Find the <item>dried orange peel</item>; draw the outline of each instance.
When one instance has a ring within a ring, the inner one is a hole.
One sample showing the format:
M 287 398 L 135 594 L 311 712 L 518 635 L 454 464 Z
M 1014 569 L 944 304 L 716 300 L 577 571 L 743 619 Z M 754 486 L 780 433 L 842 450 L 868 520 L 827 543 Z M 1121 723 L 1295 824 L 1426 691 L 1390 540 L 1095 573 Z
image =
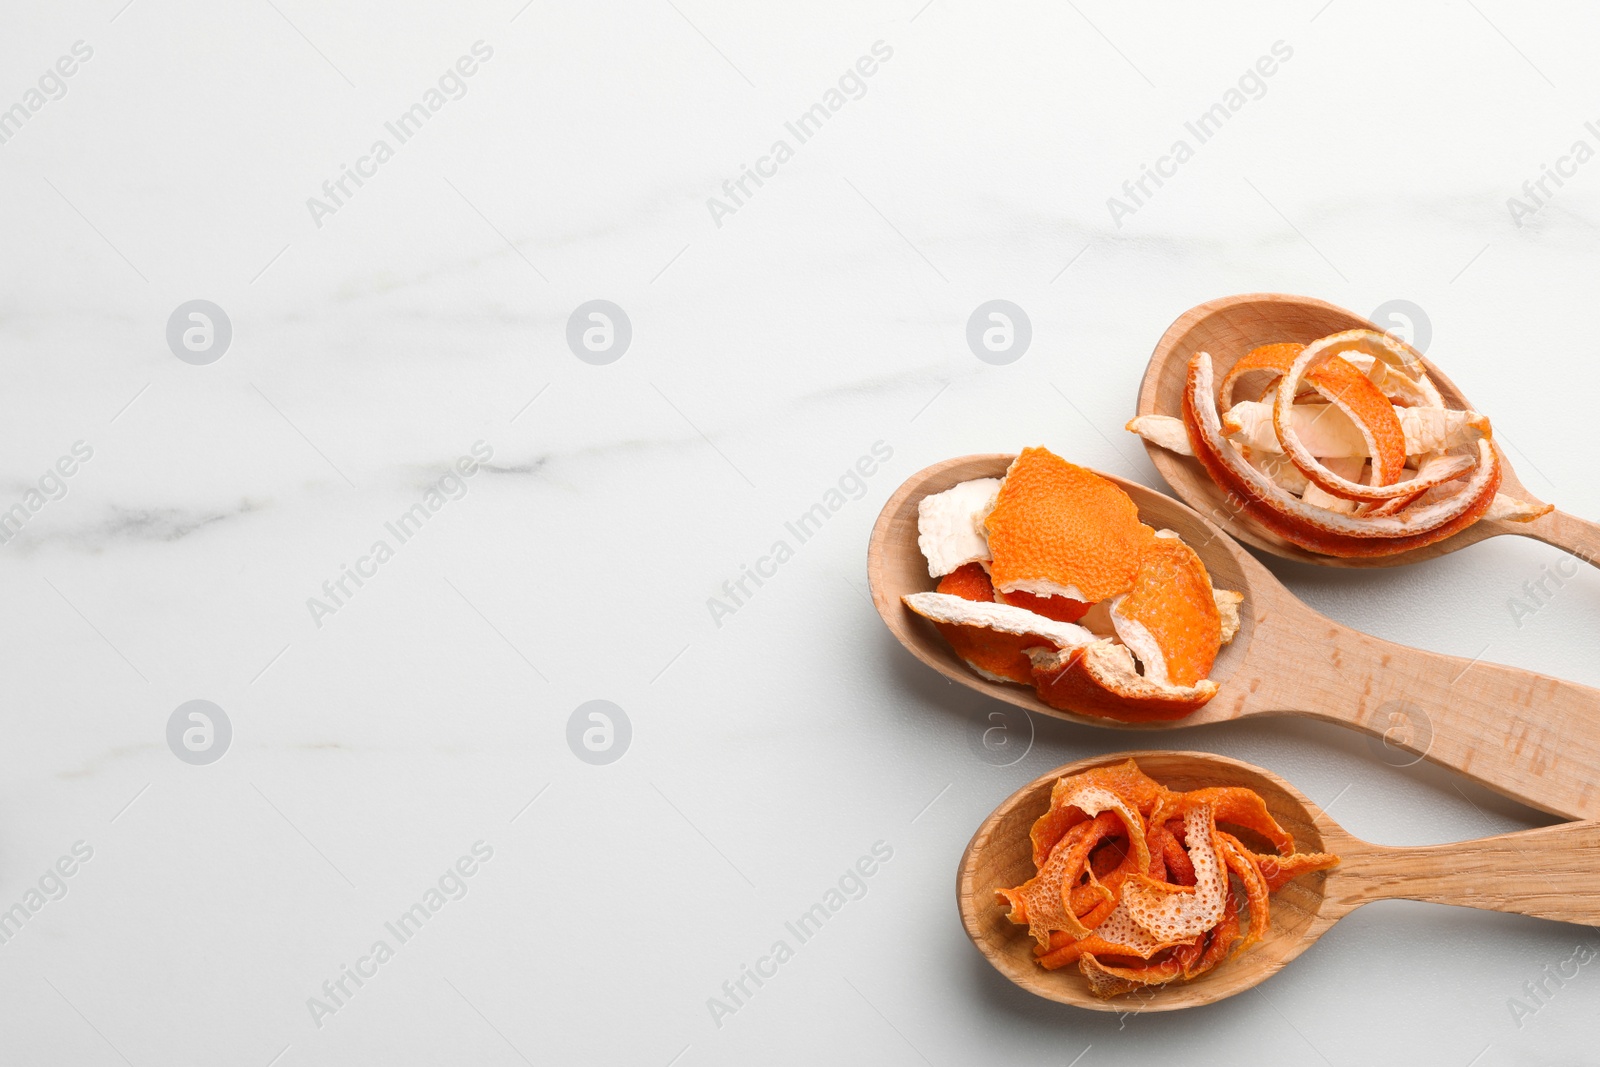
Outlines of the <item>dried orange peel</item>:
M 1091 604 L 1131 589 L 1142 554 L 1144 531 L 1133 501 L 1109 480 L 1068 462 L 1042 448 L 1026 448 L 1013 462 L 983 523 L 992 560 L 988 570 L 998 593 L 1020 592 L 1063 597 Z
M 1097 768 L 1056 781 L 1048 810 L 1035 822 L 1031 835 L 1036 875 L 1019 887 L 995 889 L 1010 921 L 1029 928 L 1038 964 L 1050 971 L 1076 963 L 1096 996 L 1110 997 L 1141 987 L 1195 979 L 1261 939 L 1271 927 L 1270 896 L 1294 878 L 1331 868 L 1339 858 L 1325 853 L 1295 853 L 1293 838 L 1275 821 L 1261 796 L 1244 787 L 1220 787 L 1181 792 L 1155 783 L 1130 760 L 1118 766 Z M 1238 834 L 1262 838 L 1277 854 L 1253 851 Z
M 1117 635 L 1145 666 L 1145 676 L 1158 682 L 1190 687 L 1206 677 L 1221 647 L 1222 620 L 1206 568 L 1196 553 L 1175 534 L 1164 530 L 1148 541 L 1133 590 L 1112 600 L 1110 613 Z
M 936 591 L 905 595 L 905 607 L 931 621 L 969 668 L 988 680 L 1031 685 L 1043 703 L 1062 710 L 1132 722 L 1181 718 L 1203 706 L 1218 690 L 1207 677 L 1220 649 L 1238 633 L 1241 593 L 1214 589 L 1202 560 L 1174 533 L 1144 526 L 1132 499 L 1111 481 L 1039 447 L 1019 453 L 1003 478 L 961 483 L 919 502 L 919 540 L 933 576 L 942 578 Z M 1093 610 L 1096 632 L 1076 624 Z
M 1083 648 L 1055 651 L 1037 648 L 1026 650 L 1031 662 L 1036 696 L 1049 707 L 1128 722 L 1176 720 L 1193 713 L 1213 698 L 1219 686 L 1208 679 L 1188 687 L 1165 685 L 1138 674 L 1135 660 L 1127 647 L 1105 638 Z
M 1285 453 L 1309 480 L 1332 495 L 1357 500 L 1388 500 L 1405 494 L 1405 488 L 1397 484 L 1406 465 L 1406 438 L 1392 403 L 1364 373 L 1335 353 L 1340 339 L 1351 340 L 1347 334 L 1317 340 L 1298 355 L 1279 381 L 1274 404 L 1274 426 Z M 1367 487 L 1337 475 L 1320 462 L 1299 437 L 1292 414 L 1302 379 L 1315 392 L 1360 428 L 1371 464 L 1371 484 Z
M 988 559 L 987 545 L 979 524 L 991 505 L 1000 485 L 999 479 L 985 478 L 963 482 L 946 491 L 923 498 L 918 505 L 919 547 L 928 561 L 930 577 L 939 578 L 954 572 L 966 564 Z
M 1191 360 L 1182 413 L 1196 457 L 1213 480 L 1242 501 L 1247 512 L 1262 525 L 1292 543 L 1325 554 L 1350 557 L 1386 555 L 1432 543 L 1476 521 L 1493 501 L 1502 476 L 1497 456 L 1488 438 L 1476 442 L 1477 462 L 1451 493 L 1435 498 L 1431 491 L 1396 515 L 1348 515 L 1312 505 L 1280 486 L 1255 466 L 1224 436 L 1212 388 L 1212 366 L 1209 354 L 1201 352 Z
M 1553 510 L 1498 494 L 1502 469 L 1486 416 L 1448 406 L 1418 355 L 1386 333 L 1360 328 L 1304 343 L 1278 343 L 1255 347 L 1234 363 L 1214 390 L 1211 355 L 1199 351 L 1191 357 L 1180 416 L 1141 415 L 1126 426 L 1152 445 L 1197 458 L 1209 476 L 1261 525 L 1284 540 L 1314 552 L 1341 557 L 1375 557 L 1395 554 L 1442 540 L 1484 517 L 1528 522 Z M 1268 384 L 1257 399 L 1234 400 L 1242 381 L 1253 374 Z
M 1038 647 L 1059 649 L 1085 646 L 1097 640 L 1092 633 L 1075 624 L 1057 621 L 1014 606 L 994 602 L 990 582 L 978 564 L 967 564 L 942 580 L 938 591 L 913 594 L 903 598 L 907 608 L 932 621 L 966 664 L 983 677 L 1027 684 L 1032 683 L 1032 664 L 1025 650 Z

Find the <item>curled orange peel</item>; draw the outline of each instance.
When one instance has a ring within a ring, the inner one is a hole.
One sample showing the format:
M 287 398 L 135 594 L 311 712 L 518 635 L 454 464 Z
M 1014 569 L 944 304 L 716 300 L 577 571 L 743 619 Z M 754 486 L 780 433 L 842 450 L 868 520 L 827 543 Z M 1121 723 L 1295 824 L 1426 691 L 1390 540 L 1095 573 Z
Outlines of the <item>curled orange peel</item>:
M 1209 972 L 1231 954 L 1240 941 L 1240 927 L 1237 900 L 1230 892 L 1222 920 L 1208 935 L 1206 946 L 1198 959 L 1184 972 L 1184 979 L 1189 980 Z
M 998 902 L 1010 905 L 1009 920 L 1028 927 L 1035 940 L 1034 954 L 1040 967 L 1051 971 L 1076 963 L 1097 996 L 1112 996 L 1142 986 L 1193 979 L 1211 971 L 1235 951 L 1245 951 L 1268 934 L 1271 923 L 1270 895 L 1293 878 L 1333 866 L 1338 858 L 1324 853 L 1294 853 L 1293 838 L 1274 818 L 1260 795 L 1245 787 L 1208 787 L 1181 793 L 1147 778 L 1132 760 L 1059 779 L 1052 788 L 1050 808 L 1032 826 L 1037 875 L 1015 889 L 996 889 Z M 1245 829 L 1280 850 L 1280 855 L 1258 854 L 1218 823 Z
M 1014 923 L 1028 926 L 1031 934 L 1042 944 L 1046 944 L 1052 931 L 1064 930 L 1079 936 L 1087 930 L 1070 911 L 1069 905 L 1072 883 L 1066 876 L 1073 846 L 1094 831 L 1092 820 L 1076 825 L 1063 837 L 1034 877 L 1015 888 L 996 888 L 996 900 L 1009 906 L 1008 919 Z
M 1304 874 L 1330 869 L 1339 863 L 1339 856 L 1323 853 L 1297 853 L 1292 855 L 1276 856 L 1252 854 L 1263 875 L 1269 892 L 1276 892 L 1290 881 Z
M 902 598 L 908 609 L 930 620 L 956 653 L 973 670 L 986 678 L 1032 684 L 1032 664 L 1025 650 L 1035 647 L 1053 649 L 1083 645 L 1094 642 L 1094 635 L 1079 626 L 1047 618 L 1015 606 L 994 602 L 991 582 L 979 563 L 968 563 L 942 579 L 936 591 L 910 594 Z
M 1073 828 L 1058 844 L 1034 878 L 1014 889 L 997 889 L 997 895 L 1012 908 L 1008 916 L 1013 922 L 1025 923 L 1040 945 L 1048 944 L 1051 932 L 1064 931 L 1077 937 L 1087 936 L 1089 929 L 1071 909 L 1070 900 L 1074 884 L 1083 873 L 1088 853 L 1102 838 L 1119 830 L 1121 820 L 1115 812 L 1107 811 Z
M 1183 976 L 1185 970 L 1200 954 L 1199 937 L 1175 947 L 1172 953 L 1160 960 L 1133 966 L 1120 966 L 1106 963 L 1093 953 L 1084 953 L 1078 960 L 1080 972 L 1087 978 L 1092 993 L 1105 999 L 1145 986 L 1165 984 Z
M 1265 934 L 1269 923 L 1268 890 L 1264 876 L 1254 857 L 1233 835 L 1219 831 L 1217 835 L 1220 853 L 1229 871 L 1238 877 L 1245 890 L 1248 908 L 1249 928 L 1240 949 L 1247 949 Z
M 1220 858 L 1211 808 L 1203 803 L 1189 808 L 1184 817 L 1189 856 L 1195 870 L 1196 885 L 1181 886 L 1138 875 L 1129 879 L 1123 890 L 1123 903 L 1133 921 L 1158 940 L 1179 941 L 1204 933 L 1221 919 L 1228 887 L 1226 871 Z
M 1143 676 L 1153 681 L 1176 686 L 1192 686 L 1206 678 L 1221 646 L 1222 620 L 1208 573 L 1198 555 L 1176 535 L 1163 531 L 1147 541 L 1132 590 L 1111 602 L 1110 613 L 1116 633 L 1144 666 Z
M 1500 483 L 1501 470 L 1496 453 L 1487 439 L 1477 441 L 1479 462 L 1456 491 L 1439 500 L 1425 500 L 1394 516 L 1341 515 L 1305 504 L 1251 464 L 1223 435 L 1212 389 L 1212 365 L 1209 355 L 1200 351 L 1191 360 L 1183 401 L 1183 416 L 1196 456 L 1211 478 L 1238 500 L 1246 512 L 1264 527 L 1285 540 L 1321 554 L 1349 557 L 1386 555 L 1430 544 L 1472 524 L 1490 506 Z
M 1192 886 L 1196 884 L 1196 873 L 1187 853 L 1174 834 L 1165 827 L 1157 827 L 1151 832 L 1159 834 L 1160 846 L 1165 878 L 1174 884 L 1182 886 Z
M 1245 787 L 1209 787 L 1178 794 L 1184 806 L 1203 803 L 1211 806 L 1216 822 L 1236 825 L 1251 830 L 1266 839 L 1284 856 L 1292 854 L 1295 848 L 1293 837 L 1273 818 L 1260 795 Z
M 919 505 L 919 541 L 932 573 L 941 575 L 936 591 L 906 594 L 902 599 L 907 608 L 931 621 L 966 666 L 987 680 L 1032 685 L 1042 703 L 1071 712 L 1131 722 L 1182 718 L 1205 704 L 1218 690 L 1207 676 L 1220 648 L 1238 632 L 1240 593 L 1213 589 L 1203 561 L 1174 534 L 1144 526 L 1132 498 L 1112 481 L 1040 448 L 1026 448 L 1012 461 L 1003 479 L 976 479 L 925 498 Z M 1188 430 L 1174 420 L 1179 435 Z
M 1030 832 L 1035 867 L 1042 865 L 1061 838 L 1071 826 L 1087 820 L 1089 816 L 1070 799 L 1081 785 L 1097 786 L 1124 798 L 1133 809 L 1143 815 L 1152 810 L 1158 799 L 1168 791 L 1141 771 L 1132 758 L 1120 764 L 1092 769 L 1070 777 L 1058 779 L 1053 787 L 1049 809 L 1033 825 Z
M 1332 495 L 1348 499 L 1381 501 L 1407 495 L 1405 488 L 1397 484 L 1407 461 L 1405 435 L 1392 404 L 1366 374 L 1335 354 L 1335 337 L 1314 341 L 1299 354 L 1278 383 L 1273 412 L 1275 430 L 1285 453 L 1308 479 Z M 1372 466 L 1371 486 L 1363 486 L 1328 469 L 1303 443 L 1291 417 L 1301 379 L 1354 423 L 1365 437 Z
M 1036 695 L 1048 706 L 1072 712 L 1130 722 L 1176 720 L 1193 713 L 1216 696 L 1217 683 L 1204 679 L 1191 686 L 1164 685 L 1139 674 L 1127 648 L 1110 640 L 1101 640 L 1083 647 L 1059 650 L 1036 648 L 1028 649 Z
M 1196 395 L 1197 364 L 1209 364 L 1209 355 L 1194 353 L 1178 416 L 1138 415 L 1126 426 L 1152 446 L 1196 458 L 1233 505 L 1279 538 L 1314 552 L 1340 557 L 1367 558 L 1398 554 L 1442 540 L 1486 517 L 1531 522 L 1551 508 L 1498 495 L 1503 460 L 1490 443 L 1493 428 L 1485 415 L 1448 404 L 1418 353 L 1392 336 L 1372 329 L 1355 329 L 1303 343 L 1287 342 L 1253 347 L 1223 374 L 1220 388 L 1212 391 L 1210 367 L 1203 374 L 1206 397 Z M 1235 401 L 1240 386 L 1251 375 L 1262 378 L 1258 400 Z
M 1297 343 L 1275 343 L 1256 347 L 1235 363 L 1224 377 L 1219 388 L 1219 406 L 1225 410 L 1233 407 L 1233 394 L 1238 380 L 1245 374 L 1255 371 L 1269 371 L 1272 384 L 1265 389 L 1261 395 L 1262 400 L 1274 390 L 1276 381 L 1284 375 L 1307 346 Z

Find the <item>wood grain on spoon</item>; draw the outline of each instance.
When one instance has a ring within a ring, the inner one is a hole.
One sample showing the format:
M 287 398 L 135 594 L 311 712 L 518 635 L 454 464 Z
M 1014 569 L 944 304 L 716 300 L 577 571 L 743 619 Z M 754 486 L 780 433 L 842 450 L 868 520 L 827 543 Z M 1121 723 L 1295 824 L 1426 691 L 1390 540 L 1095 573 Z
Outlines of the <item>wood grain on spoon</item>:
M 1132 497 L 1146 525 L 1175 530 L 1203 559 L 1215 587 L 1244 593 L 1240 632 L 1221 652 L 1209 676 L 1221 686 L 1217 696 L 1193 715 L 1171 722 L 1128 724 L 1066 712 L 1044 705 L 1030 688 L 987 680 L 970 671 L 931 624 L 902 605 L 902 595 L 935 588 L 917 542 L 917 505 L 921 498 L 974 478 L 1003 476 L 1013 456 L 989 453 L 946 460 L 913 475 L 889 498 L 874 527 L 868 549 L 868 579 L 875 605 L 892 634 L 917 658 L 955 682 L 1030 711 L 1095 726 L 1128 729 L 1169 729 L 1269 714 L 1301 715 L 1356 728 L 1440 764 L 1533 807 L 1569 818 L 1600 818 L 1600 691 L 1516 668 L 1418 650 L 1360 633 L 1321 615 L 1302 603 L 1247 551 L 1190 507 L 1141 485 L 1104 474 Z
M 1350 329 L 1380 329 L 1371 322 L 1347 310 L 1313 298 L 1279 294 L 1247 294 L 1210 301 L 1185 312 L 1164 333 L 1152 355 L 1139 392 L 1137 413 L 1181 417 L 1181 400 L 1190 359 L 1198 350 L 1210 353 L 1218 381 L 1240 358 L 1257 345 L 1279 342 L 1307 342 Z M 1485 519 L 1442 541 L 1395 555 L 1366 558 L 1342 558 L 1311 552 L 1285 541 L 1256 522 L 1210 479 L 1197 460 L 1144 442 L 1152 462 L 1178 496 L 1248 544 L 1281 557 L 1336 567 L 1385 567 L 1427 560 L 1503 533 L 1529 537 L 1563 549 L 1600 567 L 1600 525 L 1557 510 L 1530 523 Z M 1435 365 L 1416 353 L 1449 406 L 1478 411 L 1493 420 L 1493 407 L 1475 407 Z M 1532 503 L 1541 503 L 1517 477 L 1502 449 L 1495 445 L 1504 474 L 1500 493 Z
M 1015 984 L 1044 998 L 1091 1009 L 1114 1012 L 1168 1011 L 1211 1003 L 1248 989 L 1274 975 L 1353 909 L 1374 900 L 1400 898 L 1493 910 L 1592 925 L 1600 921 L 1600 823 L 1573 823 L 1454 844 L 1405 848 L 1384 847 L 1352 837 L 1286 781 L 1258 767 L 1222 756 L 1191 752 L 1127 752 L 1085 760 L 1056 769 L 1024 786 L 999 806 L 976 831 L 961 858 L 957 881 L 957 902 L 967 934 L 992 965 Z M 1294 836 L 1297 851 L 1330 851 L 1342 859 L 1336 868 L 1295 878 L 1271 897 L 1271 928 L 1260 942 L 1193 981 L 1153 987 L 1108 1000 L 1093 997 L 1076 966 L 1048 972 L 1036 964 L 1027 927 L 1011 923 L 993 895 L 995 888 L 1020 885 L 1035 873 L 1028 830 L 1049 807 L 1050 787 L 1059 777 L 1131 759 L 1150 777 L 1175 790 L 1239 784 L 1257 791 L 1280 824 Z M 1405 960 L 1375 961 L 1374 973 L 1401 974 Z

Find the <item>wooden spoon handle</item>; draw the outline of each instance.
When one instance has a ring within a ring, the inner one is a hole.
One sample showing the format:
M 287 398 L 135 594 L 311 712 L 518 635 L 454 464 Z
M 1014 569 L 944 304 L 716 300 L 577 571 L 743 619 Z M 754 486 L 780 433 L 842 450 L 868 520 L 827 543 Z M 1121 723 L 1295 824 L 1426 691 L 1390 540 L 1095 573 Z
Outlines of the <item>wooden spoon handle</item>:
M 1600 568 L 1600 524 L 1557 510 L 1535 520 L 1523 523 L 1507 522 L 1501 524 L 1503 531 L 1529 537 L 1564 550 L 1575 559 Z M 1564 558 L 1551 566 L 1550 570 L 1555 572 L 1555 577 L 1544 576 L 1545 595 L 1549 595 L 1551 582 L 1558 587 L 1566 579 L 1577 573 L 1576 565 Z
M 1423 847 L 1393 848 L 1364 844 L 1336 868 L 1337 878 L 1330 877 L 1329 891 L 1351 907 L 1374 900 L 1399 898 L 1517 913 L 1554 920 L 1594 925 L 1600 922 L 1600 822 L 1577 822 L 1472 841 Z
M 1258 689 L 1246 698 L 1247 712 L 1290 711 L 1352 726 L 1378 738 L 1374 754 L 1395 766 L 1426 758 L 1533 807 L 1571 819 L 1600 819 L 1600 691 L 1521 669 L 1409 648 L 1354 631 L 1296 604 L 1256 630 L 1259 653 L 1252 647 L 1251 664 L 1265 664 Z

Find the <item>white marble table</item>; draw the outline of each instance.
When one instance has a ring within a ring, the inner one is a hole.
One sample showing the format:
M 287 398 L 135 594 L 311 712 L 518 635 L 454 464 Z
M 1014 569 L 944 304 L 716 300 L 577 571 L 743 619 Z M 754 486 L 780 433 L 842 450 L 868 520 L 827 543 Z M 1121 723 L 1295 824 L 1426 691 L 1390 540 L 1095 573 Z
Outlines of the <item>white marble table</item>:
M 1124 423 L 1149 349 L 1173 316 L 1208 297 L 1251 290 L 1307 292 L 1366 313 L 1395 300 L 1424 309 L 1431 353 L 1485 409 L 1531 488 L 1579 515 L 1600 516 L 1589 403 L 1600 391 L 1591 313 L 1600 171 L 1573 143 L 1598 147 L 1592 14 L 1487 1 L 1419 7 L 1344 1 L 1216 7 L 886 2 L 791 5 L 649 0 L 634 4 L 317 5 L 298 0 L 202 5 L 106 1 L 10 8 L 1 55 L 0 184 L 7 204 L 0 313 L 0 510 L 22 506 L 1 552 L 6 742 L 0 753 L 0 910 L 5 1063 L 266 1064 L 1236 1063 L 1239 1049 L 1313 1063 L 1547 1064 L 1591 1057 L 1600 969 L 1566 962 L 1600 947 L 1595 930 L 1417 904 L 1369 906 L 1261 990 L 1178 1017 L 1090 1015 L 1028 998 L 995 975 L 964 939 L 951 895 L 955 861 L 975 824 L 1020 782 L 1073 758 L 1138 745 L 1138 736 L 1040 720 L 1017 763 L 979 758 L 990 705 L 922 668 L 892 643 L 864 596 L 864 539 L 881 502 L 905 476 L 940 457 L 1043 443 L 1086 465 L 1160 484 Z M 1390 575 L 1271 565 L 1298 594 L 1337 619 L 1387 638 L 1599 684 L 1600 575 L 1586 568 L 1525 618 L 1510 605 L 1558 554 L 1503 539 Z M 1456 840 L 1548 821 L 1426 765 L 1390 767 L 1356 734 L 1271 720 L 1169 737 L 1277 769 L 1359 835 L 1391 844 Z M 994 298 L 1024 309 L 1033 335 L 1020 360 L 993 366 L 968 349 L 967 317 Z M 632 338 L 581 344 L 567 344 L 569 318 L 594 299 L 624 310 Z M 612 734 L 571 716 L 592 700 L 612 702 Z M 788 926 L 819 901 L 839 906 L 802 940 Z M 588 741 L 621 759 L 586 763 Z

